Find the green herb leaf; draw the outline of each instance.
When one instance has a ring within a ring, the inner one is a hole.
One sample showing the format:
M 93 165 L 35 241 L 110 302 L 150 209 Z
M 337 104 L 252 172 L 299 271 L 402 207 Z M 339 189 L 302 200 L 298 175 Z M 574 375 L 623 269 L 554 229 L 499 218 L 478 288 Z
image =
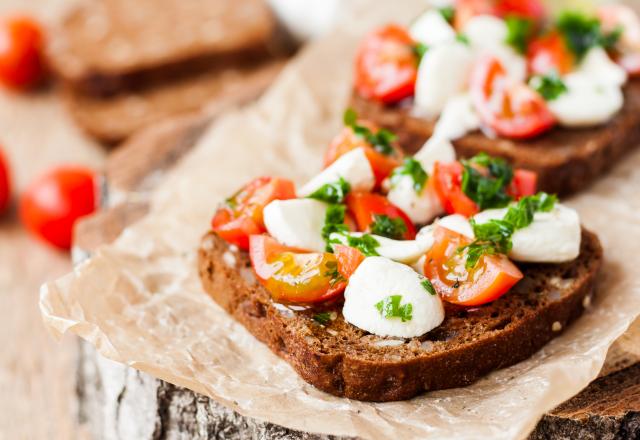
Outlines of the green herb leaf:
M 408 303 L 400 306 L 401 299 L 402 299 L 401 295 L 391 295 L 376 303 L 375 306 L 382 316 L 387 319 L 394 318 L 400 318 L 402 322 L 410 321 L 412 318 L 412 304 Z
M 624 29 L 619 28 L 608 34 L 603 34 L 600 22 L 596 17 L 587 15 L 583 13 L 575 11 L 569 11 L 561 14 L 557 22 L 557 27 L 564 36 L 566 42 L 570 50 L 577 56 L 578 60 L 582 59 L 587 52 L 593 47 L 597 46 L 601 46 L 607 49 L 612 47 L 619 39 Z
M 344 205 L 334 204 L 328 207 L 325 217 L 325 223 L 322 229 L 322 236 L 326 243 L 326 250 L 329 252 L 333 252 L 332 243 L 329 236 L 333 233 L 341 233 L 348 232 L 348 228 L 344 223 L 346 207 Z
M 364 234 L 359 237 L 348 235 L 346 235 L 347 241 L 347 245 L 355 248 L 359 250 L 366 256 L 378 256 L 377 248 L 380 244 L 374 237 L 369 234 Z
M 505 41 L 508 44 L 517 52 L 521 54 L 526 53 L 529 41 L 533 33 L 533 22 L 529 19 L 517 16 L 508 16 L 505 20 L 507 28 L 507 35 Z
M 471 159 L 463 162 L 464 169 L 462 177 L 462 182 L 461 186 L 464 193 L 477 204 L 480 210 L 491 208 L 498 208 L 506 206 L 512 199 L 506 192 L 506 189 L 511 182 L 513 175 L 513 171 L 503 158 L 494 158 L 484 153 L 481 153 Z M 472 165 L 479 165 L 487 168 L 488 175 L 484 174 Z
M 438 11 L 441 15 L 448 23 L 452 23 L 455 15 L 455 8 L 452 6 L 446 6 L 438 9 Z
M 352 109 L 347 109 L 344 114 L 343 119 L 345 126 L 350 127 L 356 135 L 367 141 L 377 151 L 388 156 L 394 154 L 395 151 L 391 144 L 396 140 L 397 136 L 389 130 L 381 129 L 374 133 L 367 127 L 357 124 L 357 113 Z
M 337 182 L 329 183 L 323 185 L 307 197 L 329 203 L 338 204 L 343 202 L 347 194 L 350 190 L 350 184 L 341 176 Z
M 470 45 L 470 41 L 467 35 L 460 33 L 459 32 L 456 36 L 456 41 L 457 41 L 466 45 Z
M 370 225 L 370 229 L 373 234 L 399 240 L 403 238 L 407 230 L 407 227 L 403 219 L 399 217 L 393 218 L 383 214 L 374 214 L 374 222 Z
M 339 273 L 337 261 L 328 261 L 325 265 L 327 269 L 323 276 L 330 277 L 330 287 L 334 287 L 337 284 L 341 282 L 347 280 Z
M 412 47 L 412 52 L 416 55 L 418 63 L 419 64 L 422 58 L 429 48 L 426 44 L 419 42 Z
M 557 99 L 559 96 L 568 91 L 566 84 L 562 80 L 555 72 L 545 75 L 537 75 L 532 77 L 529 82 L 529 85 L 535 90 L 547 101 L 551 101 Z
M 331 322 L 331 314 L 328 312 L 320 312 L 322 313 L 318 313 L 313 316 L 313 320 L 322 325 L 326 325 L 330 320 Z
M 429 176 L 422 166 L 421 163 L 412 157 L 408 157 L 404 159 L 403 164 L 395 169 L 394 170 L 391 176 L 391 184 L 394 185 L 400 180 L 402 176 L 408 176 L 412 177 L 414 190 L 419 194 L 421 193 Z
M 431 295 L 436 295 L 436 291 L 434 287 L 429 279 L 425 278 L 425 279 L 421 281 L 421 284 L 424 289 Z

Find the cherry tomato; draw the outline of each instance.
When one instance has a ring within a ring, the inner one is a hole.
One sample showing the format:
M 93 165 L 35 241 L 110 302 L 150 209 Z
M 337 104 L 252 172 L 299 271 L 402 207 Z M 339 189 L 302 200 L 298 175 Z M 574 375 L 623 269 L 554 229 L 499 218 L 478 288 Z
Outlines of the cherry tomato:
M 267 177 L 260 177 L 252 181 L 226 201 L 224 205 L 218 209 L 212 220 L 212 229 L 222 238 L 226 241 L 236 245 L 240 248 L 245 250 L 249 249 L 249 235 L 258 234 L 266 231 L 263 221 L 263 208 L 272 201 L 278 199 L 282 200 L 295 198 L 295 187 L 292 181 L 287 179 Z
M 516 139 L 525 139 L 539 135 L 553 127 L 555 120 L 548 108 L 543 98 L 524 83 L 510 81 L 507 75 L 506 70 L 498 58 L 489 55 L 480 59 L 472 69 L 470 83 L 470 91 L 473 102 L 483 123 L 490 127 L 499 135 Z
M 368 231 L 375 220 L 375 215 L 385 215 L 393 219 L 398 218 L 402 219 L 406 226 L 406 230 L 404 234 L 403 239 L 407 240 L 414 239 L 416 234 L 415 227 L 407 215 L 400 209 L 391 203 L 385 196 L 378 194 L 363 192 L 352 192 L 346 197 L 347 210 L 353 215 L 359 231 Z
M 338 244 L 334 244 L 333 247 L 338 263 L 338 270 L 345 280 L 348 280 L 360 264 L 365 258 L 365 257 L 358 249 L 344 245 Z
M 46 173 L 31 183 L 21 198 L 20 207 L 20 216 L 23 223 L 30 232 L 56 247 L 63 249 L 69 249 L 71 245 L 73 224 L 81 217 L 92 213 L 96 209 L 95 174 L 93 170 L 80 166 L 61 166 Z
M 507 193 L 516 199 L 527 196 L 533 195 L 537 193 L 537 174 L 532 171 L 521 169 L 516 169 L 514 172 L 513 178 L 508 190 Z
M 356 54 L 355 75 L 355 87 L 360 96 L 391 104 L 413 95 L 417 73 L 418 59 L 413 49 L 415 43 L 405 28 L 391 24 L 377 30 L 365 37 Z
M 430 279 L 436 291 L 445 301 L 464 306 L 478 306 L 495 300 L 504 294 L 523 277 L 519 269 L 504 255 L 485 255 L 480 258 L 475 266 L 470 269 L 466 268 L 466 253 L 457 251 L 462 247 L 470 243 L 470 239 L 458 233 L 438 226 L 434 232 L 434 244 L 426 255 L 424 269 L 425 276 Z
M 554 71 L 558 74 L 562 75 L 571 71 L 576 63 L 575 57 L 567 45 L 563 36 L 557 32 L 551 32 L 532 41 L 529 46 L 527 52 L 527 56 L 528 68 L 531 74 L 537 74 L 544 75 Z
M 446 213 L 450 214 L 457 213 L 465 216 L 470 217 L 480 211 L 477 204 L 466 195 L 462 189 L 462 176 L 464 168 L 460 162 L 442 163 L 436 162 L 434 166 L 434 172 L 431 180 L 434 182 L 435 190 Z
M 27 88 L 35 85 L 43 78 L 44 65 L 42 53 L 43 37 L 40 25 L 30 18 L 24 17 L 7 17 L 0 20 L 0 59 L 0 80 L 8 87 L 19 89 Z
M 11 197 L 11 185 L 8 162 L 1 150 L 0 153 L 0 213 L 4 212 L 7 208 L 9 204 Z
M 384 179 L 388 177 L 395 168 L 400 165 L 403 155 L 401 149 L 396 145 L 392 145 L 393 151 L 390 155 L 386 155 L 378 151 L 362 137 L 355 134 L 351 127 L 345 127 L 331 142 L 324 156 L 324 165 L 327 167 L 341 156 L 357 148 L 363 148 L 365 153 L 374 173 L 376 180 L 376 185 L 379 187 Z M 379 128 L 373 124 L 365 121 L 358 121 L 359 125 L 365 126 L 376 132 Z
M 249 239 L 249 249 L 251 262 L 257 277 L 275 301 L 285 303 L 315 303 L 333 299 L 343 292 L 346 286 L 346 280 L 338 273 L 339 264 L 336 255 L 330 253 L 306 252 L 281 245 L 272 237 L 265 235 L 251 235 Z
M 454 25 L 457 30 L 462 30 L 467 22 L 475 16 L 482 15 L 493 15 L 501 17 L 514 16 L 531 19 L 535 22 L 539 22 L 543 20 L 545 16 L 545 8 L 541 1 L 537 0 L 457 0 L 455 6 L 455 12 Z

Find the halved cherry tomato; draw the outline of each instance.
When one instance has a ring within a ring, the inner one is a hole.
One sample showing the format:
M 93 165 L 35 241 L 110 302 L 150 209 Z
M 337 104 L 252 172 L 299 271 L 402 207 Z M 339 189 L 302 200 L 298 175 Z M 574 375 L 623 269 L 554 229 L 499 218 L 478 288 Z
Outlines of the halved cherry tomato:
M 375 215 L 385 215 L 393 219 L 398 218 L 402 219 L 406 226 L 406 230 L 402 239 L 409 240 L 414 239 L 416 234 L 415 227 L 407 215 L 400 209 L 391 203 L 385 196 L 378 194 L 363 192 L 351 192 L 346 199 L 347 209 L 353 216 L 356 222 L 359 231 L 368 231 L 375 220 Z
M 355 87 L 361 97 L 378 100 L 384 103 L 393 103 L 413 95 L 417 73 L 418 59 L 413 49 L 415 43 L 405 28 L 394 24 L 390 24 L 379 29 L 365 37 L 356 54 L 355 69 Z
M 52 245 L 62 249 L 69 249 L 71 244 L 73 226 L 77 219 L 91 213 L 96 209 L 95 174 L 93 170 L 80 166 L 61 166 L 48 172 L 32 182 L 21 197 L 20 206 L 20 216 L 23 223 L 30 232 Z
M 479 212 L 478 205 L 464 193 L 461 186 L 462 182 L 462 176 L 464 168 L 460 162 L 443 163 L 435 162 L 432 180 L 434 182 L 435 190 L 446 213 L 450 214 L 457 213 L 465 216 L 470 217 Z
M 44 66 L 42 53 L 43 37 L 40 25 L 30 18 L 24 17 L 6 17 L 0 20 L 0 59 L 0 79 L 6 86 L 19 89 L 26 88 L 37 84 L 43 77 Z
M 493 15 L 501 17 L 514 16 L 531 19 L 535 22 L 539 22 L 545 17 L 545 8 L 541 1 L 537 0 L 457 0 L 455 4 L 455 13 L 454 24 L 456 29 L 460 31 L 463 30 L 465 24 L 473 17 L 479 15 Z
M 339 263 L 336 255 L 329 253 L 307 252 L 281 245 L 272 237 L 265 235 L 251 235 L 249 239 L 249 249 L 251 262 L 257 277 L 275 301 L 285 303 L 315 303 L 329 300 L 334 298 L 344 291 L 347 281 L 338 273 Z
M 366 257 L 357 249 L 349 246 L 338 244 L 334 244 L 333 247 L 338 263 L 338 271 L 347 281 Z
M 4 212 L 7 208 L 9 204 L 11 197 L 11 182 L 8 163 L 2 151 L 0 151 L 0 213 Z
M 249 249 L 249 235 L 258 234 L 266 231 L 263 221 L 263 208 L 272 201 L 277 199 L 282 200 L 296 198 L 295 187 L 291 180 L 273 177 L 260 177 L 252 181 L 235 194 L 221 207 L 217 211 L 212 220 L 212 229 L 222 238 L 226 241 L 236 245 L 240 248 L 245 250 Z
M 470 83 L 470 89 L 472 100 L 481 120 L 498 134 L 509 138 L 524 139 L 536 136 L 550 129 L 554 125 L 555 120 L 542 97 L 524 83 L 510 81 L 505 68 L 497 57 L 489 55 L 480 59 L 472 69 Z
M 551 32 L 532 41 L 529 46 L 527 52 L 527 60 L 529 72 L 533 74 L 545 75 L 554 72 L 560 75 L 566 74 L 572 70 L 576 62 L 575 57 L 569 48 L 564 37 L 559 32 Z
M 458 233 L 442 227 L 436 227 L 434 234 L 434 244 L 426 255 L 424 269 L 425 276 L 430 279 L 436 291 L 445 301 L 464 306 L 478 306 L 495 300 L 506 293 L 516 283 L 524 276 L 519 270 L 505 255 L 483 255 L 472 269 L 467 269 L 465 265 L 466 261 L 466 252 L 459 252 L 460 248 L 470 243 L 470 239 Z
M 522 169 L 516 169 L 514 172 L 513 178 L 508 190 L 508 194 L 517 199 L 527 196 L 533 195 L 537 193 L 537 174 L 533 171 Z
M 392 144 L 393 151 L 391 155 L 386 155 L 378 151 L 363 138 L 355 134 L 351 127 L 345 127 L 331 142 L 324 156 L 324 166 L 327 167 L 341 156 L 357 148 L 363 148 L 366 156 L 371 166 L 376 179 L 376 184 L 379 187 L 383 180 L 389 176 L 394 169 L 400 165 L 403 155 L 401 149 L 396 145 Z M 376 132 L 379 128 L 373 124 L 366 121 L 358 121 L 359 125 L 365 126 Z

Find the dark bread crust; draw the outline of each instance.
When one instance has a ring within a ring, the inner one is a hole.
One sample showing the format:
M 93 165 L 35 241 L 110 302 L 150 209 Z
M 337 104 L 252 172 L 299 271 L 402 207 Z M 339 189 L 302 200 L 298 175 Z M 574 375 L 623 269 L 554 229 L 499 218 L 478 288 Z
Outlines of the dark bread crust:
M 550 193 L 565 195 L 581 190 L 589 183 L 605 172 L 628 151 L 637 146 L 640 141 L 640 80 L 633 80 L 624 87 L 625 103 L 623 109 L 608 124 L 595 127 L 578 129 L 555 128 L 542 136 L 526 141 L 518 141 L 501 138 L 491 139 L 478 130 L 452 142 L 459 157 L 470 157 L 480 152 L 485 152 L 493 156 L 503 157 L 515 166 L 532 170 L 538 173 L 540 189 Z M 351 104 L 361 118 L 370 120 L 395 132 L 399 137 L 399 143 L 410 153 L 415 153 L 433 133 L 435 122 L 422 119 L 411 115 L 411 103 L 407 102 L 396 106 L 386 106 L 380 103 L 365 99 L 354 93 Z
M 602 249 L 596 236 L 583 229 L 581 253 L 575 261 L 563 264 L 529 264 L 520 266 L 526 277 L 509 293 L 493 303 L 472 310 L 447 306 L 446 317 L 442 325 L 422 337 L 405 340 L 375 337 L 345 322 L 340 314 L 341 304 L 337 303 L 314 308 L 295 310 L 272 302 L 267 291 L 255 280 L 247 254 L 233 249 L 213 233 L 204 236 L 199 253 L 199 274 L 205 291 L 259 340 L 267 344 L 273 352 L 290 363 L 303 379 L 322 390 L 335 395 L 364 401 L 391 401 L 408 399 L 424 392 L 467 385 L 494 370 L 512 365 L 529 357 L 579 316 L 595 291 L 595 280 L 601 265 Z M 336 317 L 325 326 L 317 324 L 312 317 L 320 311 L 336 311 Z

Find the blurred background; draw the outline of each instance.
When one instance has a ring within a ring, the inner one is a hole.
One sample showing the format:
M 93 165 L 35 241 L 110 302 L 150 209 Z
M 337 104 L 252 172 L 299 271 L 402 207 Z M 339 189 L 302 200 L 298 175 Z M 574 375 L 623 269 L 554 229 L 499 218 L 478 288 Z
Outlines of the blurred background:
M 93 190 L 108 159 L 117 146 L 134 144 L 157 124 L 177 115 L 214 117 L 230 107 L 248 102 L 260 95 L 304 41 L 328 29 L 346 0 L 270 0 L 270 5 L 286 24 L 286 32 L 273 19 L 268 5 L 259 0 L 0 0 L 0 75 L 5 83 L 0 91 L 0 165 L 0 206 L 7 205 L 0 221 L 0 382 L 0 438 L 68 439 L 89 436 L 77 423 L 74 394 L 77 341 L 69 337 L 58 344 L 45 331 L 38 308 L 39 285 L 71 270 L 71 226 L 77 217 L 92 212 L 99 201 Z M 589 5 L 590 1 L 547 1 L 552 9 Z M 12 71 L 12 65 L 19 56 L 27 57 L 26 66 Z M 28 51 L 47 52 L 47 63 L 39 59 Z M 10 187 L 3 187 L 3 172 Z

